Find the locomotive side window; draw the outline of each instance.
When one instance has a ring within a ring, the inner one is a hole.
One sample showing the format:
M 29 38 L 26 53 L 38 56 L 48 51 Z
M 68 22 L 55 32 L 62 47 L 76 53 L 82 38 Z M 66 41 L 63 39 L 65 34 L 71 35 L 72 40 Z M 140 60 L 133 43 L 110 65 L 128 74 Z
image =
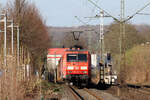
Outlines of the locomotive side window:
M 85 54 L 78 54 L 78 61 L 81 62 L 86 62 L 87 60 L 87 55 Z
M 87 62 L 87 55 L 85 54 L 67 54 L 67 62 Z

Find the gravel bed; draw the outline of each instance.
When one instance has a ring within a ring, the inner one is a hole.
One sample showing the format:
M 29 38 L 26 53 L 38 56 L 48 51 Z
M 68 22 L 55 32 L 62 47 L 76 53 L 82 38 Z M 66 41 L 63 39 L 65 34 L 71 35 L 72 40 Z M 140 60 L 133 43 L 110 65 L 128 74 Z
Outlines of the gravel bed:
M 91 95 L 87 92 L 82 89 L 78 89 L 76 90 L 80 95 L 81 93 L 81 95 L 84 99 L 85 100 L 98 100 L 93 96 Z
M 95 89 L 89 89 L 92 91 L 98 96 L 102 97 L 104 100 L 120 100 L 118 97 L 113 95 L 109 93 L 107 93 L 101 90 Z
M 67 88 L 63 88 L 63 91 L 61 100 L 75 100 L 74 96 L 73 95 Z
M 88 89 L 94 93 L 98 96 L 99 96 L 104 100 L 120 100 L 119 97 L 116 96 L 111 94 L 112 93 L 107 93 L 107 91 L 100 90 L 95 88 L 90 88 L 92 89 Z M 98 99 L 87 92 L 83 89 L 77 89 L 76 87 L 75 91 L 76 89 L 76 93 L 77 91 L 83 99 L 84 100 L 96 100 Z M 61 100 L 75 100 L 74 96 L 72 95 L 68 89 L 64 88 L 63 91 Z

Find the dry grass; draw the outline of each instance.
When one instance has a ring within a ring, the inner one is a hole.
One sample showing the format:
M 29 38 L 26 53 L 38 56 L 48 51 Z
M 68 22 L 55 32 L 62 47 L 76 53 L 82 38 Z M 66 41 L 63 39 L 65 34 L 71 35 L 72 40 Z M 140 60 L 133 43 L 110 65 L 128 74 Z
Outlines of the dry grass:
M 30 78 L 26 76 L 27 71 L 25 70 L 23 65 L 24 65 L 22 61 L 23 61 L 23 58 L 27 59 L 22 55 L 24 54 L 20 53 L 20 63 L 21 61 L 19 68 L 17 65 L 17 59 L 16 54 L 12 55 L 10 55 L 10 51 L 8 51 L 7 54 L 7 64 L 8 65 L 4 66 L 4 61 L 3 63 L 4 59 L 3 56 L 0 56 L 0 71 L 2 72 L 0 76 L 0 100 L 24 100 L 25 90 L 23 83 L 28 80 L 30 79 Z M 1 50 L 0 55 L 3 55 L 3 53 Z
M 137 46 L 131 49 L 126 52 L 126 67 L 122 66 L 121 67 L 120 69 L 119 66 L 117 70 L 120 71 L 120 75 L 121 77 L 119 78 L 123 78 L 123 81 L 124 79 L 126 83 L 134 84 L 138 84 L 141 85 L 139 84 L 146 85 L 144 84 L 150 85 L 150 45 L 139 45 L 141 46 Z M 118 66 L 117 64 L 116 62 L 116 66 Z M 118 57 L 117 55 L 116 59 Z M 123 61 L 120 62 L 123 63 Z M 116 61 L 117 62 L 120 60 Z
M 128 83 L 141 84 L 150 83 L 150 73 L 149 75 L 150 71 L 150 45 L 147 45 L 143 46 L 139 46 L 135 47 L 129 51 L 127 53 L 127 61 L 126 59 L 127 63 L 127 66 L 128 72 L 126 80 Z

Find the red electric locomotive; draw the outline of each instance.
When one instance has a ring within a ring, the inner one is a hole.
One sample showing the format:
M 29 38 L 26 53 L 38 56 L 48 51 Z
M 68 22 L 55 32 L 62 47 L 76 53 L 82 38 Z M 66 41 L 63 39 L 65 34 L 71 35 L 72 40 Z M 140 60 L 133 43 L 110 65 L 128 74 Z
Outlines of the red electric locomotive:
M 82 85 L 87 85 L 89 82 L 91 78 L 91 57 L 89 52 L 84 50 L 74 49 L 70 49 L 72 50 L 66 50 L 64 53 L 64 54 L 59 62 L 59 64 L 57 68 L 57 78 L 58 80 L 62 79 L 70 82 L 73 82 L 73 84 Z

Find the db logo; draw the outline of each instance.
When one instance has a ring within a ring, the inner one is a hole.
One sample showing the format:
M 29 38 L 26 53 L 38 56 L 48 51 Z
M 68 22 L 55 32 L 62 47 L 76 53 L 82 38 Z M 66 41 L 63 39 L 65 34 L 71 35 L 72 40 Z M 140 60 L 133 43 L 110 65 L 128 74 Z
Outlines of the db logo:
M 79 70 L 79 67 L 75 67 L 76 70 Z

